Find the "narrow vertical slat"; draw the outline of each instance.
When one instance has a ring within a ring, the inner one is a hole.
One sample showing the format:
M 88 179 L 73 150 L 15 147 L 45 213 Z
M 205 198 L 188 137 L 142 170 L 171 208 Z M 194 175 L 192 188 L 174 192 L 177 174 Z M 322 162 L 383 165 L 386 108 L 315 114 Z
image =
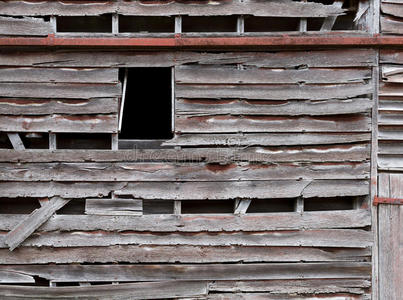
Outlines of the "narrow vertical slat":
M 21 139 L 18 133 L 7 133 L 9 139 L 12 145 L 15 150 L 24 150 L 25 148 L 25 147 L 22 140 Z
M 118 134 L 114 134 L 116 133 L 112 134 L 111 135 L 111 149 L 113 150 L 117 150 L 119 149 L 118 144 Z
M 112 17 L 112 33 L 114 34 L 118 34 L 119 32 L 119 15 L 117 14 L 113 14 Z
M 174 212 L 172 212 L 176 215 L 180 215 L 181 213 L 181 202 L 180 200 L 176 200 L 175 202 L 174 200 Z
M 182 32 L 182 17 L 180 16 L 176 16 L 175 19 L 175 34 L 181 34 Z
M 244 33 L 244 25 L 245 23 L 244 16 L 238 16 L 237 21 L 237 32 L 240 36 L 241 35 Z
M 49 133 L 49 150 L 56 150 L 57 148 L 57 143 L 56 134 L 54 133 Z
M 124 108 L 126 93 L 127 84 L 128 76 L 128 70 L 126 67 L 125 72 L 123 86 L 121 104 L 120 102 L 119 120 L 119 125 L 118 129 L 120 133 L 120 131 L 122 126 L 122 122 L 123 118 Z

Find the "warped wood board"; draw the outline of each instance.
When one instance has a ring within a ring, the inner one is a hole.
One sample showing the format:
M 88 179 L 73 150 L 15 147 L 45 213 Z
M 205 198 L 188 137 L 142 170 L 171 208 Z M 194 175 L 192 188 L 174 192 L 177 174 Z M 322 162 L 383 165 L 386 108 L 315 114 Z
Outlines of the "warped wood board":
M 241 162 L 222 165 L 218 164 L 192 163 L 138 163 L 28 163 L 17 165 L 10 163 L 0 163 L 0 180 L 7 181 L 104 181 L 163 181 L 167 182 L 174 181 L 233 181 L 256 180 L 303 179 L 364 179 L 369 177 L 369 162 L 301 163 L 261 164 Z
M 379 145 L 378 149 L 380 154 L 392 154 L 390 155 L 399 154 L 403 154 L 403 142 L 395 141 L 383 141 L 379 143 Z
M 1 16 L 0 19 L 0 35 L 15 36 L 46 36 L 53 31 L 50 22 L 46 21 L 42 18 L 26 18 L 28 17 L 20 18 L 5 17 Z
M 332 294 L 326 293 L 310 295 L 289 294 L 287 293 L 283 294 L 261 293 L 235 293 L 231 294 L 231 300 L 292 300 L 311 299 L 332 300 L 344 299 L 355 300 L 369 300 L 372 296 L 370 292 L 366 292 L 368 293 L 361 295 L 346 293 L 338 293 Z M 219 300 L 226 299 L 228 293 L 212 293 L 207 296 L 205 300 Z M 191 299 L 196 300 L 196 298 Z
M 390 127 L 382 126 L 379 128 L 378 139 L 381 140 L 391 140 L 402 141 L 403 139 L 403 128 L 399 127 Z
M 197 63 L 205 65 L 216 65 L 218 64 L 229 65 L 238 63 L 247 66 L 252 66 L 268 68 L 291 68 L 302 67 L 367 67 L 376 65 L 376 51 L 372 49 L 346 49 L 345 51 L 333 50 L 311 51 L 256 52 L 236 52 L 214 53 L 186 52 L 179 51 L 175 52 L 130 52 L 126 51 L 110 52 L 77 51 L 59 50 L 51 52 L 26 52 L 4 51 L 0 57 L 0 65 L 4 66 L 24 66 L 28 67 L 32 66 L 49 67 L 86 67 L 90 68 L 103 67 L 121 68 L 126 67 L 167 67 L 178 65 L 193 63 Z
M 391 65 L 383 65 L 381 69 L 382 71 L 382 81 L 386 82 L 395 83 L 403 83 L 403 67 Z
M 325 248 L 303 247 L 274 247 L 250 246 L 246 247 L 242 246 L 188 246 L 184 245 L 176 246 L 156 246 L 148 245 L 144 246 L 132 245 L 116 245 L 118 246 L 100 247 L 83 247 L 57 248 L 57 252 L 53 247 L 21 247 L 11 252 L 7 249 L 0 249 L 0 264 L 17 264 L 78 263 L 114 263 L 118 262 L 141 263 L 224 263 L 245 262 L 249 263 L 278 262 L 313 262 L 368 261 L 371 255 L 370 248 Z M 31 278 L 24 277 L 23 280 L 31 280 Z
M 294 84 L 312 84 L 316 83 L 320 84 L 353 83 L 361 83 L 371 78 L 371 73 L 370 69 L 362 68 L 326 69 L 299 69 L 295 70 L 285 69 L 261 69 L 257 68 L 239 69 L 233 66 L 211 66 L 186 65 L 175 67 L 175 82 L 178 84 Z
M 0 266 L 0 271 L 9 272 L 22 272 L 27 275 L 38 276 L 56 282 L 104 282 L 110 280 L 110 274 L 114 274 L 115 281 L 137 281 L 166 280 L 167 277 L 171 280 L 237 280 L 276 279 L 296 279 L 335 278 L 368 279 L 371 274 L 371 264 L 367 262 L 340 262 L 338 263 L 303 263 L 265 264 L 220 264 L 198 265 L 81 265 L 16 266 L 18 265 L 6 266 L 8 265 Z
M 199 5 L 174 2 L 169 2 L 164 4 L 158 3 L 154 4 L 152 3 L 128 2 L 120 0 L 115 1 L 92 3 L 88 1 L 83 3 L 71 3 L 59 1 L 32 4 L 27 2 L 15 1 L 0 1 L 0 9 L 4 15 L 67 15 L 71 16 L 80 15 L 98 15 L 110 13 L 119 13 L 124 15 L 159 16 L 172 16 L 184 14 L 194 16 L 231 15 L 243 14 L 258 16 L 289 17 L 319 17 L 336 16 L 344 14 L 345 10 L 331 5 L 324 5 L 320 3 L 313 3 L 295 2 L 288 0 L 279 0 L 267 2 L 261 2 L 254 0 L 250 0 L 244 1 L 238 0 L 215 2 L 211 4 L 203 2 Z
M 164 146 L 257 146 L 273 146 L 296 145 L 310 145 L 327 144 L 348 143 L 368 141 L 370 140 L 370 133 L 265 133 L 251 133 L 249 134 L 187 134 L 175 135 L 173 139 L 172 139 L 161 144 Z
M 64 198 L 76 198 L 99 197 L 108 196 L 111 191 L 121 189 L 128 183 L 122 182 L 107 182 L 93 183 L 73 182 L 69 183 L 49 182 L 0 182 L 0 189 L 2 192 L 2 197 L 16 198 L 23 197 L 51 197 L 58 196 Z
M 8 132 L 69 132 L 67 133 L 78 132 L 105 133 L 113 133 L 117 132 L 118 120 L 117 114 L 80 115 L 72 115 L 55 114 L 51 115 L 42 115 L 36 116 L 26 115 L 22 116 L 0 115 L 0 130 Z
M 38 99 L 16 98 L 0 98 L 0 114 L 11 115 L 38 115 L 61 114 L 102 114 L 117 113 L 118 109 L 118 98 L 103 98 L 81 99 L 82 100 L 74 99 Z
M 222 115 L 215 115 L 211 116 L 207 115 L 201 116 L 191 115 L 185 116 L 176 116 L 175 121 L 175 130 L 184 133 L 213 133 L 262 132 L 366 132 L 370 131 L 371 125 L 371 120 L 368 115 L 348 115 L 326 116 L 272 116 Z
M 115 215 L 119 216 L 126 215 L 141 215 L 143 208 L 142 200 L 128 199 L 86 199 L 85 204 L 85 214 L 90 215 Z
M 403 51 L 399 50 L 391 49 L 381 49 L 380 52 L 380 63 L 383 64 L 403 64 Z M 398 5 L 398 6 L 403 8 L 401 5 Z
M 209 284 L 209 291 L 220 292 L 270 292 L 274 294 L 284 293 L 285 294 L 308 294 L 331 293 L 343 293 L 364 294 L 366 289 L 371 285 L 370 281 L 363 279 L 304 279 L 302 280 L 278 280 L 238 281 L 216 281 Z
M 384 111 L 394 111 L 396 112 L 403 111 L 403 101 L 399 99 L 396 99 L 392 97 L 388 98 L 390 97 L 382 97 L 379 102 L 379 113 L 381 113 Z
M 118 68 L 88 68 L 84 69 L 70 68 L 0 68 L 0 82 L 9 83 L 13 82 L 17 83 L 21 82 L 32 83 L 98 83 L 96 84 L 105 83 L 118 83 Z
M 162 299 L 182 297 L 198 297 L 207 295 L 207 282 L 187 281 L 162 281 L 160 282 L 153 282 L 131 283 L 112 285 L 104 285 L 72 287 L 37 287 L 4 285 L 0 286 L 0 292 L 3 297 L 13 299 L 20 298 L 53 299 L 91 299 L 95 298 L 100 299 Z
M 63 247 L 109 246 L 114 245 L 171 245 L 226 246 L 236 245 L 241 246 L 277 246 L 332 247 L 363 248 L 372 246 L 372 232 L 359 229 L 322 229 L 320 230 L 311 230 L 267 231 L 255 233 L 256 232 L 233 232 L 211 233 L 198 232 L 196 233 L 168 233 L 128 232 L 123 233 L 102 231 L 92 232 L 77 231 L 67 232 L 37 232 L 21 244 L 24 246 L 29 246 L 40 247 L 44 246 Z M 0 248 L 6 248 L 10 245 L 8 236 L 0 238 Z
M 128 183 L 123 189 L 114 192 L 118 195 L 131 195 L 136 198 L 149 199 L 190 200 L 217 199 L 255 198 L 258 199 L 303 197 L 309 198 L 314 197 L 329 197 L 361 195 L 367 195 L 369 192 L 369 185 L 367 180 L 317 180 L 313 181 L 305 180 L 294 181 L 280 180 L 274 181 L 255 181 L 221 182 L 178 182 L 174 183 L 154 182 Z
M 0 85 L 0 97 L 42 98 L 83 99 L 87 99 L 99 97 L 120 97 L 122 93 L 120 83 L 114 84 L 98 84 L 76 83 L 6 83 L 2 82 Z
M 53 215 L 47 222 L 37 229 L 37 232 L 46 231 L 95 231 L 99 230 L 110 231 L 144 231 L 167 232 L 210 232 L 257 231 L 309 229 L 354 228 L 361 228 L 371 225 L 371 217 L 369 211 L 363 209 L 358 210 L 307 212 L 301 214 L 293 212 L 289 213 L 264 214 L 228 215 L 223 214 L 211 215 L 194 214 L 168 215 L 119 216 L 64 215 Z M 0 223 L 0 231 L 8 231 L 14 228 L 19 222 L 25 218 L 26 215 L 1 214 Z M 108 198 L 105 202 L 110 201 Z
M 192 98 L 201 99 L 210 98 L 221 99 L 226 98 L 235 99 L 240 98 L 244 99 L 263 100 L 318 100 L 352 98 L 372 93 L 372 85 L 368 84 L 356 83 L 352 84 L 310 85 L 300 85 L 296 84 L 284 85 L 213 85 L 175 84 L 175 96 L 181 98 Z
M 403 290 L 401 280 L 403 277 L 403 257 L 401 256 L 403 247 L 403 206 L 399 205 L 385 204 L 380 204 L 378 209 L 379 229 L 379 275 L 380 299 L 400 299 L 403 295 Z M 403 198 L 403 174 L 398 174 L 379 173 L 379 197 Z
M 61 208 L 69 202 L 69 200 L 57 197 L 53 197 L 52 199 L 40 208 L 33 211 L 30 215 L 25 218 L 5 236 L 3 242 L 8 246 L 11 251 L 17 247 L 38 228 L 50 218 L 57 210 Z
M 186 149 L 145 149 L 123 150 L 59 150 L 48 151 L 43 149 L 39 150 L 35 149 L 25 149 L 24 151 L 4 149 L 0 149 L 0 162 L 149 162 L 153 161 L 178 162 L 224 162 L 246 161 L 261 162 L 289 162 L 310 161 L 321 162 L 328 161 L 332 162 L 339 161 L 363 161 L 369 158 L 369 144 L 346 144 L 344 145 L 316 146 L 294 147 L 258 147 L 238 148 Z
M 390 15 L 396 17 L 403 17 L 403 8 L 401 4 L 393 3 L 388 3 L 382 2 L 381 7 L 381 11 L 385 14 Z
M 381 125 L 403 126 L 403 111 L 387 111 L 383 110 L 385 111 L 379 111 L 378 124 Z
M 256 101 L 252 100 L 231 100 L 183 99 L 178 98 L 175 103 L 175 111 L 178 116 L 187 115 L 203 116 L 208 115 L 224 115 L 228 114 L 235 115 L 297 115 L 326 115 L 349 114 L 368 112 L 372 106 L 372 100 L 364 98 L 338 99 L 334 99 L 318 101 L 306 100 L 290 101 L 284 100 L 268 101 L 260 100 Z M 2 107 L 0 101 L 0 113 Z

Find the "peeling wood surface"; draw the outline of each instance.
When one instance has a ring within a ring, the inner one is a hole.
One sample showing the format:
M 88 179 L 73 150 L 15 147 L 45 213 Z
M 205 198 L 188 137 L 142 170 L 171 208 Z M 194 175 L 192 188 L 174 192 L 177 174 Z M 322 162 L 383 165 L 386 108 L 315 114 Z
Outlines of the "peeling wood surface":
M 5 17 L 2 11 L 2 17 L 0 17 L 0 35 L 11 36 L 46 36 L 53 31 L 50 22 L 46 21 L 42 18 L 31 18 L 27 17 L 21 18 Z M 0 4 L 0 6 L 5 3 L 4 2 Z

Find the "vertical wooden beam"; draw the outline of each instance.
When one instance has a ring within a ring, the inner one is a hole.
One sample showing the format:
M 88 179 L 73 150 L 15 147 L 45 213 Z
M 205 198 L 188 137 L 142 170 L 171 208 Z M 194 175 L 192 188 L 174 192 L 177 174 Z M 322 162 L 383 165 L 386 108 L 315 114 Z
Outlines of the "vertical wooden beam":
M 123 86 L 121 104 L 120 102 L 119 118 L 119 122 L 118 129 L 119 133 L 121 131 L 123 115 L 124 111 L 124 106 L 125 102 L 127 85 L 128 77 L 128 70 L 126 67 L 125 72 Z
M 181 213 L 181 201 L 179 200 L 175 200 L 174 203 L 174 209 L 173 213 L 176 215 L 180 215 Z
M 171 130 L 174 134 L 175 130 L 175 123 L 176 111 L 176 107 L 175 102 L 176 104 L 175 87 L 175 69 L 174 65 L 171 69 Z
M 244 32 L 245 22 L 244 16 L 238 16 L 237 21 L 237 31 L 238 35 L 243 35 Z
M 56 33 L 57 31 L 57 20 L 56 16 L 51 16 L 50 19 L 50 21 L 52 29 L 52 33 Z
M 302 197 L 298 197 L 295 202 L 295 204 L 294 211 L 298 213 L 302 214 L 304 210 L 304 199 Z
M 112 135 L 111 133 L 111 149 L 113 150 L 117 150 L 119 149 L 118 144 L 119 140 L 118 142 L 118 135 L 117 133 L 113 133 Z
M 21 139 L 19 134 L 17 133 L 7 133 L 9 139 L 12 145 L 15 150 L 24 150 L 25 148 L 25 147 L 22 140 Z
M 175 34 L 181 34 L 182 32 L 182 17 L 180 16 L 176 16 L 175 19 L 175 26 L 174 30 Z
M 117 14 L 113 14 L 112 17 L 112 33 L 114 34 L 118 34 L 119 32 L 119 15 Z
M 56 134 L 54 133 L 49 133 L 49 150 L 55 150 L 57 149 L 57 145 Z

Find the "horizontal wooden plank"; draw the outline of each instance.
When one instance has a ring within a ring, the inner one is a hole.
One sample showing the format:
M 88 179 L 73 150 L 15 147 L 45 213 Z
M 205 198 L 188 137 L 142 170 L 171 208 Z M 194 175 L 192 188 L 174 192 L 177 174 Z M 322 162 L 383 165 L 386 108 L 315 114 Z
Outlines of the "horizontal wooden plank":
M 118 68 L 88 68 L 84 69 L 66 68 L 0 68 L 0 82 L 5 83 L 17 82 L 36 83 L 98 83 L 96 84 L 105 83 L 118 83 Z
M 367 261 L 371 255 L 371 248 L 324 248 L 302 247 L 273 247 L 251 246 L 247 247 L 241 246 L 188 246 L 184 245 L 176 246 L 156 246 L 118 245 L 120 246 L 98 247 L 89 247 L 57 248 L 57 252 L 53 247 L 25 247 L 19 248 L 11 252 L 7 249 L 0 249 L 0 264 L 21 264 L 70 263 L 115 263 L 119 262 L 140 263 L 218 263 L 241 262 L 249 263 L 276 262 L 297 262 L 306 261 L 320 262 L 333 261 L 337 262 L 344 261 Z
M 401 149 L 399 154 L 393 154 L 395 155 L 387 154 L 389 155 L 382 154 L 378 154 L 378 167 L 381 169 L 387 169 L 385 170 L 392 169 L 396 169 L 403 168 L 403 149 Z
M 385 14 L 390 15 L 396 17 L 403 17 L 403 9 L 402 5 L 394 3 L 387 3 L 383 2 L 381 6 L 381 11 Z
M 117 114 L 93 115 L 67 115 L 53 114 L 55 115 L 31 116 L 26 115 L 24 116 L 0 115 L 0 131 L 13 132 L 79 132 L 102 133 L 116 133 L 118 130 L 118 119 Z
M 254 231 L 285 230 L 308 229 L 353 228 L 359 228 L 371 225 L 371 217 L 369 211 L 365 210 L 348 210 L 344 211 L 330 211 L 295 213 L 256 214 L 236 215 L 195 215 L 191 214 L 171 215 L 116 216 L 67 215 L 54 215 L 41 227 L 36 231 L 95 231 L 99 230 L 112 231 L 144 231 L 167 232 L 196 232 L 245 231 L 243 232 Z M 0 220 L 0 231 L 8 231 L 12 229 L 25 217 L 24 215 L 2 214 Z M 105 203 L 108 201 L 114 202 L 109 199 L 98 199 Z
M 37 99 L 15 98 L 0 98 L 0 114 L 11 115 L 38 115 L 61 114 L 100 114 L 117 113 L 118 109 L 118 98 L 98 98 L 77 100 L 67 99 Z
M 403 111 L 391 111 L 383 110 L 378 113 L 378 124 L 381 125 L 390 125 L 397 126 L 395 125 L 402 126 L 403 124 Z
M 72 287 L 37 287 L 4 285 L 0 286 L 0 292 L 5 299 L 17 299 L 17 297 L 25 298 L 50 299 L 89 299 L 91 298 L 106 299 L 162 299 L 182 297 L 192 297 L 205 296 L 207 293 L 207 283 L 194 281 L 178 281 L 173 283 L 172 281 L 165 281 L 161 282 L 154 282 L 132 283 L 113 285 L 78 286 Z
M 368 94 L 372 94 L 372 85 L 356 83 L 354 84 L 311 85 L 224 85 L 187 85 L 177 84 L 175 87 L 175 96 L 181 98 L 194 98 L 198 99 L 202 98 L 217 99 L 231 99 L 235 98 L 259 100 L 317 100 L 351 98 L 361 96 Z
M 385 65 L 383 66 L 382 67 L 382 80 L 386 82 L 395 83 L 403 83 L 403 67 L 396 66 L 390 65 Z
M 348 114 L 367 112 L 372 108 L 372 100 L 363 98 L 353 98 L 351 99 L 335 99 L 316 101 L 309 100 L 303 101 L 265 101 L 261 100 L 257 101 L 245 100 L 216 100 L 180 99 L 176 99 L 175 106 L 175 110 L 178 115 L 197 115 L 201 116 L 206 115 L 224 114 L 243 115 L 325 115 Z
M 397 99 L 392 97 L 391 98 L 387 97 L 381 97 L 383 98 L 379 99 L 379 102 L 378 107 L 381 114 L 383 110 L 384 111 L 402 111 L 403 113 L 403 102 L 401 99 Z
M 87 99 L 99 97 L 105 98 L 121 97 L 122 92 L 121 88 L 121 84 L 91 84 L 59 83 L 0 83 L 0 97 L 27 98 L 42 98 L 83 99 Z
M 308 145 L 329 144 L 344 143 L 361 142 L 370 140 L 370 135 L 367 133 L 303 133 L 276 133 L 264 134 L 252 133 L 250 134 L 228 134 L 224 135 L 220 134 L 185 134 L 177 135 L 172 139 L 163 143 L 164 146 L 255 146 L 253 145 L 270 146 L 299 145 Z
M 231 15 L 242 14 L 260 16 L 293 17 L 318 17 L 335 16 L 343 14 L 345 10 L 335 6 L 318 3 L 304 3 L 289 1 L 260 2 L 255 0 L 239 1 L 241 0 L 223 1 L 216 2 L 213 4 L 208 3 L 194 4 L 189 4 L 180 2 L 156 3 L 148 3 L 128 2 L 120 0 L 111 2 L 107 1 L 92 3 L 88 0 L 83 7 L 82 3 L 73 2 L 53 1 L 50 3 L 37 3 L 33 4 L 19 1 L 0 1 L 0 9 L 4 15 L 67 15 L 71 16 L 80 15 L 99 15 L 109 13 L 119 13 L 124 15 L 169 16 L 180 15 L 182 14 L 196 16 Z
M 309 67 L 363 67 L 376 65 L 375 57 L 375 50 L 369 49 L 347 49 L 344 51 L 335 50 L 313 51 L 294 51 L 272 52 L 236 52 L 214 53 L 186 52 L 136 52 L 130 51 L 108 52 L 78 51 L 70 51 L 62 50 L 50 52 L 17 52 L 13 51 L 3 52 L 0 58 L 0 65 L 5 66 L 26 66 L 57 67 L 87 67 L 91 68 L 100 67 L 166 67 L 188 63 L 197 63 L 206 65 L 229 64 L 242 64 L 246 66 L 253 66 L 269 68 L 288 68 Z
M 241 161 L 262 162 L 290 162 L 313 161 L 317 162 L 356 161 L 363 161 L 369 158 L 369 144 L 347 144 L 345 145 L 313 146 L 293 147 L 259 147 L 237 148 L 185 149 L 144 149 L 122 150 L 68 150 L 26 149 L 23 151 L 4 149 L 0 149 L 0 162 L 149 162 L 153 161 L 174 162 L 216 162 L 221 163 Z
M 0 180 L 7 181 L 108 181 L 163 181 L 167 182 L 182 181 L 226 181 L 255 180 L 302 179 L 358 179 L 369 178 L 369 162 L 302 163 L 270 164 L 242 163 L 230 163 L 225 165 L 215 164 L 193 163 L 94 163 L 28 163 L 22 164 L 0 163 Z
M 371 73 L 369 69 L 348 68 L 344 69 L 298 69 L 294 70 L 286 69 L 263 69 L 255 68 L 239 69 L 234 66 L 211 66 L 189 65 L 175 67 L 175 82 L 181 84 L 291 84 L 295 83 L 302 84 L 312 84 L 316 83 L 323 84 L 328 84 L 362 82 L 371 78 Z
M 132 183 L 123 182 L 115 183 L 108 182 L 96 183 L 70 182 L 72 183 L 50 182 L 0 182 L 3 197 L 15 198 L 22 197 L 47 197 L 58 196 L 66 198 L 80 198 L 108 196 L 113 190 L 116 195 L 132 195 L 136 198 L 146 199 L 189 200 L 218 199 L 253 198 L 259 199 L 305 197 L 321 197 L 354 196 L 367 195 L 369 192 L 369 184 L 367 180 L 316 180 L 312 181 L 308 180 L 278 180 L 276 181 L 207 182 L 178 182 L 174 183 L 154 182 Z
M 398 35 L 403 34 L 403 24 L 399 19 L 388 17 L 390 16 L 381 16 L 380 20 L 381 26 L 381 32 L 384 34 L 393 34 Z M 398 15 L 402 12 L 397 12 Z M 392 13 L 392 15 L 394 14 L 396 13 Z M 383 3 L 382 6 L 384 5 Z
M 143 205 L 142 200 L 128 199 L 86 199 L 85 204 L 85 214 L 90 215 L 110 215 L 108 216 L 115 215 L 119 216 L 126 215 L 142 215 Z
M 54 31 L 49 21 L 46 21 L 42 18 L 26 18 L 28 17 L 21 18 L 3 17 L 3 15 L 0 19 L 0 35 L 13 36 L 46 36 Z
M 392 128 L 384 127 L 380 127 L 378 133 L 378 139 L 381 140 L 390 140 L 403 141 L 403 128 L 401 129 Z
M 227 264 L 193 265 L 100 265 L 64 265 L 42 266 L 0 266 L 0 271 L 9 272 L 19 272 L 33 276 L 35 275 L 56 282 L 104 282 L 110 281 L 111 273 L 116 281 L 141 281 L 164 280 L 168 279 L 173 280 L 242 280 L 271 279 L 297 279 L 304 278 L 308 279 L 323 278 L 334 278 L 369 279 L 371 272 L 371 263 L 350 263 L 295 263 L 273 264 Z
M 358 300 L 368 300 L 372 299 L 369 291 L 365 294 L 345 293 L 336 293 L 332 294 L 328 293 L 320 293 L 313 295 L 287 294 L 289 293 L 280 294 L 266 293 L 259 293 L 255 292 L 253 293 L 235 293 L 231 294 L 231 300 L 296 300 L 307 299 L 311 300 L 315 299 L 328 300 L 337 300 L 341 299 Z M 227 297 L 228 293 L 212 293 L 205 298 L 208 300 L 221 300 Z M 191 299 L 196 300 L 196 298 Z
M 398 50 L 394 49 L 384 49 L 380 50 L 380 63 L 393 64 L 403 64 L 403 51 Z
M 272 116 L 224 115 L 200 116 L 194 115 L 180 116 L 176 116 L 175 121 L 175 130 L 184 133 L 222 133 L 253 132 L 368 132 L 371 128 L 371 118 L 367 115 L 353 115 L 324 116 Z
M 403 154 L 403 142 L 393 141 L 389 142 L 380 142 L 378 146 L 378 152 L 381 154 Z
M 12 272 L 4 271 L 0 270 L 0 281 L 1 285 L 9 283 L 21 283 L 19 284 L 28 283 L 35 283 L 35 279 L 32 276 L 17 272 Z M 6 250 L 10 252 L 8 249 Z

